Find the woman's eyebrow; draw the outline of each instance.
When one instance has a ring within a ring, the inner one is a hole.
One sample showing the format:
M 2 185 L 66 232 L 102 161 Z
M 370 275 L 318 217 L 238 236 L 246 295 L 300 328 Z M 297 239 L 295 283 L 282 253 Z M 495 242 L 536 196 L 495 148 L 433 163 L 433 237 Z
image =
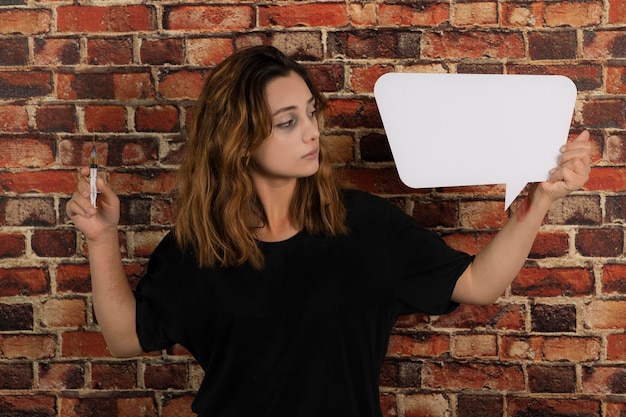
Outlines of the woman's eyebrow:
M 294 110 L 298 107 L 294 105 L 291 106 L 288 106 L 281 108 L 276 111 L 271 115 L 272 117 L 275 116 L 280 113 L 288 111 Z M 315 102 L 315 98 L 313 97 L 312 97 L 306 102 L 307 106 L 312 104 Z

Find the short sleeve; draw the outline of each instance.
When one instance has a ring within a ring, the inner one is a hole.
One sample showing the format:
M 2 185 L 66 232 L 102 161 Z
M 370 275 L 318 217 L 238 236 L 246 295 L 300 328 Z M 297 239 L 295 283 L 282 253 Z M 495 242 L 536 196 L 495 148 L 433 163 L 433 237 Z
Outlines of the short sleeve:
M 175 264 L 176 254 L 179 253 L 174 237 L 170 232 L 160 243 L 150 257 L 146 273 L 137 286 L 135 291 L 136 307 L 136 324 L 139 341 L 143 349 L 147 352 L 169 348 L 176 343 L 174 333 L 176 328 L 177 286 L 177 279 L 180 272 L 177 273 Z
M 444 314 L 459 306 L 451 300 L 452 293 L 458 279 L 473 260 L 473 256 L 453 249 L 437 234 L 421 227 L 414 219 L 395 207 L 391 207 L 390 252 L 392 259 L 392 264 L 396 270 L 394 276 L 394 291 L 398 306 L 399 314 L 406 314 L 420 312 L 431 314 Z

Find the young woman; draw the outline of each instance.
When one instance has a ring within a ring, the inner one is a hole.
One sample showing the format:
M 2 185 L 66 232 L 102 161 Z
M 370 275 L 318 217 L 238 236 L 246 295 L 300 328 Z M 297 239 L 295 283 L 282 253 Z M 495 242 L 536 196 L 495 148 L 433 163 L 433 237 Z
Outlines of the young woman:
M 303 68 L 273 47 L 259 46 L 238 51 L 216 67 L 207 80 L 198 101 L 186 151 L 179 173 L 179 204 L 174 230 L 161 242 L 150 259 L 147 272 L 134 293 L 123 271 L 117 232 L 119 200 L 102 179 L 98 179 L 98 209 L 90 204 L 88 182 L 81 181 L 66 211 L 88 242 L 95 313 L 111 353 L 116 356 L 131 356 L 181 343 L 192 353 L 206 373 L 192 409 L 202 417 L 244 416 L 380 416 L 378 377 L 392 327 L 398 315 L 419 311 L 435 315 L 449 312 L 460 303 L 484 305 L 495 302 L 523 266 L 543 218 L 554 201 L 583 186 L 591 169 L 587 131 L 563 146 L 560 160 L 549 180 L 536 186 L 520 209 L 476 257 L 451 249 L 437 236 L 418 226 L 412 218 L 382 199 L 360 191 L 341 189 L 335 182 L 318 120 L 327 103 Z

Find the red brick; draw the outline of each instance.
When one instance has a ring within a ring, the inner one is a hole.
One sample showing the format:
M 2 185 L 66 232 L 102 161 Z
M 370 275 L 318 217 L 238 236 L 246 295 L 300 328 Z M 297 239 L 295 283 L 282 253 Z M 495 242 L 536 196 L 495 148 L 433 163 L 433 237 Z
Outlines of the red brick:
M 130 417 L 158 417 L 159 415 L 155 398 L 151 394 L 147 394 L 147 396 L 140 396 L 128 398 L 117 398 L 117 408 L 119 416 Z M 137 395 L 145 395 L 141 393 Z
M 191 412 L 191 404 L 194 400 L 194 396 L 189 394 L 186 394 L 178 396 L 170 396 L 164 399 L 162 409 L 162 417 L 194 417 L 197 415 Z
M 143 39 L 141 43 L 140 52 L 141 62 L 145 64 L 158 65 L 168 64 L 179 65 L 184 63 L 183 48 L 183 38 L 165 38 L 163 39 Z
M 157 390 L 176 389 L 187 389 L 187 380 L 188 378 L 186 365 L 182 364 L 167 363 L 165 364 L 147 364 L 144 373 L 144 381 L 146 388 L 159 389 Z
M 201 90 L 204 83 L 205 72 L 197 70 L 182 70 L 180 71 L 162 71 L 159 78 L 159 92 L 164 98 L 175 99 L 190 99 L 194 100 L 198 98 L 198 95 Z
M 15 33 L 30 34 L 40 34 L 50 32 L 52 21 L 51 10 L 46 10 L 8 9 L 10 10 L 0 10 L 0 21 L 3 23 L 0 26 L 0 34 L 11 34 Z
M 66 299 L 68 298 L 51 298 L 42 302 L 40 313 L 40 318 L 41 326 L 47 328 L 60 328 L 85 326 L 87 323 L 87 307 L 84 299 L 76 298 Z
M 127 65 L 132 63 L 132 42 L 130 38 L 124 37 L 126 38 L 91 38 L 87 40 L 87 55 L 88 63 L 92 65 Z
M 255 15 L 254 10 L 251 6 L 228 5 L 220 5 L 218 6 L 174 6 L 164 7 L 163 15 L 164 17 L 164 28 L 168 30 L 191 30 L 214 31 L 236 31 L 250 29 L 254 27 L 255 23 Z
M 393 4 L 383 3 L 379 5 L 378 18 L 378 25 L 383 26 L 403 27 L 406 26 L 422 26 L 435 27 L 449 21 L 450 7 L 448 3 L 417 3 L 402 5 L 404 4 Z M 373 24 L 368 26 L 375 26 Z
M 547 2 L 545 8 L 544 18 L 546 26 L 568 26 L 581 27 L 601 24 L 602 19 L 603 9 L 602 1 L 597 0 L 588 2 L 555 2 L 553 3 Z
M 0 401 L 0 415 L 13 416 L 13 415 L 22 416 L 52 417 L 56 417 L 56 396 L 40 393 L 37 395 L 33 395 L 12 393 L 2 394 L 2 401 Z M 17 373 L 21 370 L 16 369 Z M 18 368 L 23 366 L 19 364 Z
M 459 202 L 459 222 L 461 227 L 469 229 L 500 229 L 508 220 L 507 212 L 503 209 L 503 205 L 501 201 L 472 201 L 464 202 Z
M 432 324 L 434 328 L 449 328 L 472 329 L 479 327 L 519 330 L 524 329 L 526 312 L 524 306 L 515 304 L 494 304 L 487 306 L 473 306 L 463 305 L 458 308 L 452 313 L 440 316 L 433 320 Z
M 622 24 L 626 23 L 626 0 L 609 0 L 609 23 L 616 24 Z
M 611 293 L 626 294 L 626 280 L 623 278 L 626 277 L 626 265 L 620 264 L 605 264 L 602 269 L 602 293 L 611 294 Z
M 592 337 L 554 337 L 532 336 L 525 335 L 521 336 L 503 336 L 501 342 L 501 359 L 508 361 L 512 360 L 555 361 L 569 361 L 573 362 L 598 360 L 601 354 L 602 346 L 600 339 Z
M 519 391 L 524 389 L 524 372 L 520 365 L 513 364 L 491 363 L 487 364 L 483 363 L 435 362 L 424 364 L 423 377 L 422 381 L 425 388 L 453 390 L 460 389 L 477 389 L 508 390 Z
M 78 40 L 72 38 L 68 39 L 56 38 L 34 38 L 33 61 L 35 65 L 77 65 L 80 61 L 80 46 Z
M 424 201 L 416 201 L 412 214 L 412 215 L 422 227 L 428 228 L 445 227 L 457 227 L 457 203 L 453 201 L 434 201 L 426 200 Z
M 114 75 L 110 73 L 78 73 L 76 74 L 58 74 L 57 94 L 58 98 L 64 100 L 87 99 L 114 99 Z
M 346 169 L 337 169 L 337 176 L 340 180 L 353 185 L 357 188 L 361 189 L 365 191 L 377 194 L 401 194 L 410 192 L 410 189 L 402 183 L 395 168 L 382 168 L 378 169 L 358 168 L 348 168 Z
M 166 199 L 153 199 L 150 212 L 151 216 L 150 224 L 157 225 L 172 225 L 174 221 L 175 215 L 175 204 L 172 200 Z
M 501 15 L 502 25 L 506 27 L 541 27 L 544 21 L 543 16 L 545 9 L 545 2 L 533 2 L 529 3 L 525 2 L 506 2 L 501 4 L 502 10 Z
M 546 217 L 546 223 L 554 225 L 598 225 L 602 224 L 602 213 L 599 196 L 579 196 L 573 195 L 557 201 L 552 205 Z
M 605 167 L 595 166 L 591 171 L 589 178 L 584 188 L 587 190 L 596 191 L 602 190 L 608 192 L 620 192 L 626 189 L 626 170 L 622 167 Z
M 368 59 L 375 55 L 378 58 L 395 58 L 410 57 L 415 58 L 419 56 L 420 52 L 420 44 L 421 34 L 418 32 L 410 32 L 397 30 L 383 29 L 378 30 L 359 30 L 329 33 L 327 42 L 328 46 L 328 53 L 332 56 L 342 56 L 353 59 Z M 405 41 L 400 46 L 400 37 Z M 412 39 L 406 38 L 409 33 Z
M 577 327 L 576 318 L 576 306 L 567 304 L 563 305 L 557 304 L 538 304 L 531 306 L 531 324 L 533 332 L 575 332 Z
M 59 264 L 56 269 L 56 275 L 57 291 L 63 293 L 67 292 L 76 293 L 91 293 L 90 276 L 89 264 Z
M 70 105 L 61 104 L 59 105 L 42 105 L 36 109 L 35 116 L 36 125 L 38 130 L 44 132 L 64 132 L 73 133 L 77 131 L 77 124 L 74 106 Z
M 57 193 L 70 194 L 74 192 L 76 188 L 77 176 L 75 171 L 66 171 L 55 170 L 51 171 L 42 171 L 7 173 L 0 173 L 0 183 L 2 183 L 5 191 L 10 191 L 20 193 L 34 192 L 47 193 Z
M 602 66 L 595 64 L 582 64 L 577 61 L 572 65 L 543 65 L 511 64 L 507 65 L 507 73 L 512 74 L 545 75 L 562 75 L 571 79 L 575 84 L 578 91 L 585 91 L 596 90 L 602 86 Z
M 179 117 L 177 108 L 170 105 L 156 105 L 154 106 L 141 106 L 136 109 L 135 118 L 136 130 L 143 132 L 175 132 L 179 130 Z
M 111 357 L 106 347 L 106 344 L 101 333 L 97 332 L 75 331 L 77 332 L 64 332 L 62 335 L 62 351 L 61 353 L 63 357 L 93 358 L 96 357 Z
M 93 132 L 124 132 L 127 130 L 126 125 L 126 110 L 123 106 L 103 105 L 90 105 L 85 107 L 85 111 L 84 115 L 85 119 L 85 126 L 88 131 Z
M 374 66 L 360 67 L 353 67 L 351 70 L 350 85 L 352 90 L 356 93 L 373 93 L 374 89 L 374 85 L 378 78 L 384 74 L 389 72 L 393 72 L 394 70 L 393 66 L 385 65 L 372 65 Z
M 450 246 L 458 250 L 472 254 L 476 254 L 490 242 L 496 232 L 490 231 L 480 232 L 474 231 L 472 232 L 458 232 L 442 235 L 444 241 Z
M 605 205 L 606 216 L 607 222 L 614 223 L 623 223 L 626 218 L 626 196 L 616 195 L 618 196 L 608 196 L 606 200 Z
M 0 287 L 0 297 L 23 295 L 24 296 L 29 296 L 48 293 L 50 288 L 49 281 L 49 277 L 47 271 L 41 268 L 15 267 L 17 268 L 4 268 L 0 269 L 0 281 L 2 284 Z
M 132 140 L 123 138 L 119 140 L 110 140 L 107 142 L 108 148 L 106 155 L 106 159 L 103 159 L 108 166 L 115 166 L 142 165 L 158 160 L 159 146 L 158 140 L 151 138 Z
M 0 167 L 5 168 L 22 168 L 33 167 L 42 168 L 51 166 L 54 162 L 54 141 L 47 139 L 21 138 L 0 138 L 0 153 L 2 157 L 0 160 Z
M 456 4 L 454 10 L 454 26 L 493 25 L 497 23 L 497 3 L 490 1 L 477 1 L 475 2 L 461 2 Z
M 174 173 L 166 171 L 150 172 L 142 172 L 132 173 L 114 172 L 110 174 L 110 185 L 119 193 L 162 194 L 171 191 L 174 187 Z
M 258 18 L 260 26 L 265 27 L 279 26 L 280 27 L 295 27 L 328 26 L 336 28 L 348 25 L 348 16 L 345 3 L 305 3 L 303 4 L 269 5 L 259 7 L 259 14 Z
M 330 99 L 330 107 L 325 116 L 325 124 L 327 128 L 333 127 L 334 128 L 378 128 L 382 127 L 382 123 L 374 101 L 367 99 Z
M 72 389 L 80 389 L 84 387 L 85 381 L 85 370 L 83 365 L 79 363 L 66 363 L 44 362 L 39 364 L 39 372 L 38 376 L 39 382 L 38 387 L 39 389 L 56 391 Z
M 529 388 L 531 392 L 546 393 L 572 393 L 576 392 L 576 369 L 571 365 L 563 365 L 559 366 L 529 366 L 528 370 Z
M 396 394 L 384 392 L 379 395 L 379 400 L 382 413 L 382 417 L 394 417 L 399 415 L 397 408 L 397 403 Z
M 387 351 L 387 357 L 434 357 L 444 355 L 450 353 L 450 337 L 444 334 L 430 333 L 420 333 L 416 335 L 391 335 Z
M 626 33 L 620 29 L 613 31 L 604 31 L 600 30 L 592 31 L 585 31 L 583 38 L 583 58 L 588 59 L 599 59 L 622 58 L 626 58 L 626 49 L 624 46 L 626 43 Z
M 120 100 L 145 99 L 150 99 L 156 96 L 154 84 L 150 73 L 146 72 L 141 72 L 137 73 L 113 74 L 114 92 L 114 98 Z
M 26 246 L 25 244 L 26 240 L 24 235 L 20 233 L 0 233 L 0 258 L 17 257 L 24 255 Z
M 624 252 L 624 231 L 622 227 L 614 229 L 579 229 L 575 239 L 575 247 L 582 256 L 601 257 L 613 257 L 622 255 Z
M 0 131 L 5 132 L 23 132 L 28 130 L 28 114 L 25 106 L 8 104 L 4 105 L 0 105 Z
M 584 268 L 567 268 L 563 267 L 551 268 L 546 268 L 524 267 L 511 284 L 511 292 L 515 295 L 521 295 L 529 297 L 574 296 L 591 295 L 594 290 L 594 277 L 592 271 Z
M 537 259 L 553 257 L 559 257 L 566 256 L 569 250 L 569 235 L 564 232 L 539 232 L 534 242 L 529 254 L 529 258 Z
M 505 415 L 503 401 L 502 397 L 498 395 L 482 395 L 462 394 L 457 396 L 457 417 L 475 417 L 479 415 L 482 417 L 501 417 Z
M 127 6 L 112 6 L 106 7 L 84 6 L 61 6 L 57 8 L 58 18 L 57 24 L 59 32 L 121 32 L 148 31 L 156 29 L 155 22 L 155 12 L 152 7 L 141 5 L 131 5 Z
M 315 84 L 320 91 L 325 92 L 338 92 L 344 90 L 344 74 L 343 67 L 339 65 L 323 65 L 305 65 Z
M 192 38 L 186 40 L 186 58 L 189 64 L 194 65 L 209 66 L 213 66 L 223 61 L 228 56 L 234 52 L 234 46 L 231 38 L 215 38 Z
M 493 58 L 520 59 L 525 57 L 525 43 L 521 33 L 497 32 L 477 32 L 453 32 L 425 33 L 423 40 L 422 57 L 426 58 L 441 59 L 446 59 Z
M 92 366 L 92 377 L 91 388 L 103 390 L 113 390 L 132 389 L 137 387 L 137 366 L 135 362 L 123 362 L 121 363 L 94 363 Z
M 316 62 L 321 61 L 324 56 L 324 48 L 321 33 L 316 31 L 307 32 L 304 31 L 300 32 L 279 32 L 272 35 L 271 44 L 282 51 L 290 57 L 298 61 L 311 61 Z
M 52 87 L 52 74 L 49 72 L 43 72 L 35 70 L 31 71 L 11 72 L 13 71 L 0 72 L 0 98 L 27 98 L 50 95 L 53 92 Z
M 626 127 L 626 103 L 622 100 L 606 99 L 608 100 L 598 100 L 588 101 L 583 104 L 582 112 L 583 120 L 586 126 L 597 128 L 622 128 Z
M 75 253 L 76 243 L 74 230 L 35 230 L 32 237 L 32 241 L 31 245 L 36 255 L 43 257 L 69 257 Z
M 12 363 L 0 363 L 0 389 L 5 390 L 27 390 L 32 388 L 33 384 L 33 374 L 32 365 L 28 363 L 16 362 Z M 13 407 L 15 403 L 11 403 L 8 408 L 3 396 L 3 400 L 0 403 L 0 412 L 4 412 L 0 415 L 13 415 L 15 410 Z M 30 410 L 38 409 L 38 407 L 34 408 L 26 407 L 24 408 Z M 22 402 L 20 403 L 26 405 Z
M 622 361 L 626 360 L 626 334 L 610 334 L 606 336 L 607 342 L 607 360 L 612 361 Z
M 626 94 L 626 66 L 614 67 L 616 66 L 607 66 L 607 72 L 606 87 L 607 93 L 614 94 Z
M 59 402 L 58 406 L 59 410 L 59 416 L 67 417 L 100 416 L 118 416 L 117 399 L 108 397 L 103 398 L 84 396 L 78 398 L 72 397 L 62 397 Z

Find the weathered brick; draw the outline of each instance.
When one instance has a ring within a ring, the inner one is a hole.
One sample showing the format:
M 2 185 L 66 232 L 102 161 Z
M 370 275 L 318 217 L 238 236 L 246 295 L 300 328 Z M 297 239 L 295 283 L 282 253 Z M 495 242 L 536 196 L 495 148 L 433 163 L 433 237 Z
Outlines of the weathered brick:
M 173 173 L 165 171 L 159 171 L 155 172 L 127 173 L 112 173 L 110 176 L 110 185 L 120 193 L 159 194 L 173 190 L 174 186 L 174 178 Z
M 358 67 L 351 68 L 350 87 L 356 93 L 373 93 L 375 84 L 380 76 L 386 73 L 395 71 L 393 67 L 388 65 L 372 65 L 374 66 Z
M 339 179 L 355 186 L 356 187 L 365 191 L 377 194 L 400 194 L 407 193 L 410 189 L 402 183 L 398 176 L 396 168 L 367 169 L 369 168 L 348 168 L 346 169 L 337 169 L 337 175 Z
M 364 99 L 360 100 L 354 99 L 331 99 L 329 102 L 330 107 L 325 116 L 325 121 L 326 127 L 347 128 L 382 128 L 382 122 L 374 101 L 370 99 Z
M 127 37 L 122 38 L 91 38 L 87 40 L 87 55 L 88 63 L 92 65 L 129 65 L 132 61 L 132 40 Z
M 622 167 L 605 167 L 597 166 L 592 169 L 588 180 L 584 188 L 590 190 L 602 190 L 606 192 L 620 192 L 626 189 L 626 170 Z
M 254 10 L 251 6 L 243 5 L 210 5 L 206 6 L 190 5 L 188 6 L 166 6 L 163 11 L 164 27 L 167 30 L 191 30 L 214 31 L 239 31 L 253 28 L 255 16 Z
M 271 4 L 259 7 L 258 20 L 260 26 L 265 27 L 279 26 L 282 27 L 321 26 L 342 27 L 348 25 L 348 14 L 344 3 L 298 3 L 294 4 L 274 5 Z
M 24 234 L 18 233 L 12 233 L 0 233 L 0 258 L 20 257 L 20 256 L 24 255 L 26 248 L 26 239 Z
M 84 117 L 86 129 L 91 132 L 125 132 L 127 129 L 126 110 L 123 106 L 105 105 L 90 105 L 85 107 Z
M 393 157 L 391 151 L 387 138 L 383 135 L 374 133 L 362 137 L 359 142 L 360 156 L 363 161 L 374 162 L 389 162 L 393 161 Z
M 31 364 L 16 361 L 11 363 L 0 363 L 0 389 L 9 389 L 14 390 L 31 389 L 33 382 L 33 372 Z
M 113 74 L 114 94 L 114 98 L 120 100 L 145 99 L 150 99 L 156 96 L 154 83 L 149 72 L 135 72 L 133 73 L 119 73 Z
M 66 417 L 73 417 L 90 416 L 94 417 L 119 416 L 116 398 L 81 397 L 79 398 L 67 397 L 69 398 L 62 397 L 59 403 L 59 415 Z
M 601 24 L 602 19 L 603 7 L 602 1 L 597 1 L 581 2 L 575 1 L 557 2 L 551 3 L 546 1 L 545 11 L 543 16 L 546 26 L 568 26 L 581 27 Z
M 44 132 L 64 132 L 73 133 L 77 131 L 77 122 L 75 110 L 73 105 L 59 104 L 55 105 L 44 105 L 40 106 L 36 109 L 35 116 L 36 125 L 38 130 Z
M 97 73 L 58 74 L 58 80 L 57 94 L 59 99 L 67 100 L 84 99 L 111 99 L 115 98 L 114 75 L 111 73 Z
M 626 196 L 619 195 L 615 196 L 607 196 L 605 203 L 606 221 L 610 223 L 618 223 L 626 221 Z
M 626 66 L 608 66 L 607 70 L 606 89 L 608 93 L 613 94 L 626 94 Z
M 583 321 L 585 328 L 598 330 L 605 329 L 622 329 L 626 328 L 626 306 L 622 301 L 614 300 L 594 300 L 586 305 L 583 317 Z
M 558 225 L 598 225 L 602 224 L 602 211 L 600 205 L 600 200 L 598 196 L 569 196 L 555 202 L 550 209 L 545 220 L 547 224 Z
M 620 24 L 626 23 L 626 0 L 610 0 L 609 5 L 610 3 L 609 10 L 609 22 L 615 24 Z
M 458 358 L 496 358 L 498 353 L 497 348 L 497 336 L 494 334 L 481 334 L 477 332 L 470 334 L 457 334 L 454 338 L 454 342 L 453 357 Z
M 397 4 L 383 3 L 379 5 L 378 18 L 378 25 L 383 26 L 401 27 L 408 26 L 422 26 L 435 27 L 443 24 L 449 21 L 450 7 L 448 3 L 441 3 L 416 2 L 409 4 Z M 367 26 L 375 26 L 375 22 L 373 24 Z
M 585 31 L 583 38 L 583 58 L 588 59 L 599 59 L 622 58 L 626 58 L 626 33 L 620 29 L 619 30 L 609 31 L 603 31 L 599 30 L 593 31 Z
M 158 160 L 159 154 L 159 143 L 157 139 L 150 138 L 130 140 L 123 138 L 118 139 L 109 139 L 108 144 L 108 149 L 107 153 L 103 154 L 103 163 L 105 160 L 108 167 L 115 166 L 145 165 Z
M 56 417 L 56 397 L 53 395 L 49 395 L 41 393 L 37 395 L 33 395 L 15 393 L 11 394 L 3 394 L 0 404 L 0 415 L 23 417 Z
M 0 331 L 32 330 L 34 321 L 33 308 L 32 304 L 0 304 Z
M 394 58 L 399 54 L 398 45 L 398 38 L 402 32 L 384 29 L 375 31 L 373 30 L 356 30 L 344 32 L 329 33 L 327 42 L 328 46 L 328 52 L 331 57 L 338 56 L 343 56 L 354 59 L 362 59 L 373 55 L 379 58 Z M 419 56 L 419 48 L 413 51 L 413 56 Z M 416 39 L 419 40 L 420 34 L 416 32 L 412 32 Z M 415 45 L 419 45 L 418 41 Z
M 186 45 L 186 58 L 189 64 L 194 65 L 209 66 L 213 66 L 223 61 L 228 56 L 234 52 L 233 40 L 230 38 L 212 37 L 210 38 L 196 38 L 186 39 L 185 43 Z
M 50 226 L 55 224 L 55 218 L 54 201 L 50 198 L 33 198 L 5 199 L 0 198 L 0 225 L 21 226 Z
M 511 285 L 511 292 L 516 295 L 523 295 L 529 297 L 572 296 L 592 295 L 594 288 L 594 277 L 593 272 L 585 268 L 568 268 L 564 267 L 548 268 L 525 267 L 519 273 Z
M 184 70 L 178 71 L 165 69 L 160 72 L 159 81 L 159 93 L 164 97 L 170 99 L 196 99 L 204 83 L 205 72 L 200 70 Z
M 451 412 L 452 406 L 450 397 L 441 393 L 415 393 L 404 396 L 399 400 L 401 408 L 404 410 L 403 415 L 406 417 L 420 417 L 424 416 L 441 417 L 449 416 Z
M 80 49 L 79 40 L 72 38 L 44 38 L 40 37 L 34 39 L 33 56 L 33 62 L 37 65 L 77 65 L 80 61 Z
M 159 416 L 157 404 L 153 394 L 140 392 L 129 398 L 117 398 L 117 408 L 119 416 L 132 417 L 155 417 Z M 189 406 L 187 409 L 184 409 L 175 414 L 170 414 L 173 416 L 177 416 L 184 417 L 186 414 L 191 413 Z M 164 417 L 167 414 L 163 414 Z
M 422 227 L 428 228 L 445 227 L 457 227 L 457 203 L 452 201 L 439 201 L 419 200 L 415 203 L 412 215 Z
M 506 2 L 502 4 L 501 20 L 502 18 L 502 25 L 506 27 L 538 27 L 542 26 L 544 21 L 543 16 L 545 9 L 545 2 Z
M 172 416 L 176 416 L 193 417 L 189 414 L 189 410 L 194 399 L 194 396 L 189 394 L 183 394 L 181 395 L 173 395 L 169 396 L 163 400 L 162 405 L 162 411 L 163 415 Z
M 622 228 L 614 229 L 580 229 L 576 235 L 575 242 L 576 249 L 582 256 L 601 257 L 611 257 L 620 256 L 624 251 L 624 232 Z
M 57 337 L 53 335 L 4 335 L 0 341 L 1 350 L 4 358 L 13 360 L 20 359 L 41 359 L 54 357 L 57 343 Z
M 16 38 L 8 38 L 0 39 L 0 49 L 2 52 L 0 55 L 0 66 L 23 66 L 28 64 L 28 40 L 24 37 L 18 37 Z
M 497 23 L 497 3 L 493 1 L 476 1 L 474 2 L 461 2 L 456 4 L 454 8 L 454 26 L 493 25 Z
M 143 375 L 146 388 L 150 388 L 162 390 L 169 389 L 187 389 L 187 369 L 185 364 L 171 364 L 147 364 Z
M 28 115 L 25 106 L 8 104 L 6 105 L 0 105 L 0 131 L 5 132 L 23 132 L 28 130 Z
M 8 10 L 0 10 L 0 21 L 3 23 L 0 26 L 0 34 L 11 34 L 15 33 L 28 34 L 40 34 L 50 32 L 52 23 L 52 15 L 51 10 L 40 9 L 36 10 L 18 9 L 10 9 Z
M 87 314 L 86 310 L 87 306 L 84 299 L 76 298 L 53 298 L 42 301 L 39 320 L 42 327 L 47 328 L 79 327 L 87 325 Z
M 422 380 L 424 388 L 441 389 L 479 389 L 508 390 L 519 391 L 524 389 L 524 378 L 522 366 L 516 364 L 494 363 L 469 363 L 447 362 L 433 362 L 424 364 L 423 378 Z
M 507 65 L 507 73 L 512 74 L 545 75 L 561 75 L 570 78 L 575 84 L 578 91 L 585 91 L 596 90 L 602 86 L 602 66 L 594 64 L 581 64 L 577 61 L 572 65 L 536 65 L 520 64 L 516 63 Z
M 477 254 L 481 249 L 485 247 L 487 243 L 491 241 L 495 233 L 494 231 L 473 231 L 471 232 L 459 232 L 442 234 L 442 237 L 448 245 L 458 250 L 466 252 L 470 254 Z
M 623 367 L 603 366 L 584 366 L 582 374 L 582 392 L 588 394 L 626 394 L 626 371 Z
M 139 198 L 135 196 L 128 197 L 124 196 L 120 196 L 120 220 L 119 224 L 123 225 L 146 224 L 151 224 L 150 220 L 151 218 L 151 208 L 152 200 Z
M 605 264 L 602 269 L 602 293 L 611 294 L 611 293 L 626 294 L 626 280 L 623 278 L 626 277 L 626 265 L 620 264 Z
M 36 138 L 0 137 L 0 153 L 3 157 L 0 161 L 0 167 L 5 168 L 43 168 L 51 166 L 54 162 L 55 144 L 53 140 L 45 138 Z
M 12 71 L 0 72 L 0 99 L 25 98 L 50 95 L 53 91 L 52 86 L 52 73 L 33 70 L 29 71 L 16 72 Z
M 141 43 L 140 54 L 141 62 L 145 64 L 158 65 L 168 64 L 179 65 L 184 63 L 183 48 L 183 38 L 164 38 L 162 39 L 143 39 Z
M 76 171 L 49 170 L 51 171 L 18 172 L 14 173 L 0 173 L 0 183 L 4 185 L 4 190 L 19 193 L 35 192 L 46 193 L 57 193 L 70 194 L 74 192 L 76 188 Z
M 450 337 L 447 335 L 427 332 L 411 335 L 405 335 L 399 334 L 395 335 L 391 335 L 387 353 L 387 357 L 434 357 L 444 355 L 450 353 Z
M 147 31 L 156 29 L 155 15 L 155 11 L 152 7 L 144 5 L 129 5 L 127 6 L 110 6 L 106 7 L 86 6 L 61 6 L 57 8 L 58 17 L 57 20 L 58 30 L 62 32 L 118 32 Z
M 61 293 L 69 292 L 74 293 L 89 293 L 91 290 L 89 264 L 59 264 L 56 269 L 56 275 L 57 291 Z
M 536 332 L 576 332 L 576 307 L 573 305 L 561 305 L 539 304 L 531 307 L 531 320 L 532 330 Z
M 39 384 L 38 389 L 60 391 L 58 390 L 79 389 L 84 388 L 85 380 L 85 369 L 83 365 L 79 363 L 69 363 L 47 362 L 39 363 L 39 371 L 38 376 Z
M 35 230 L 32 237 L 31 245 L 37 256 L 46 257 L 69 257 L 75 253 L 76 245 L 76 235 L 74 231 L 67 229 L 62 229 L 58 230 Z
M 103 390 L 111 390 L 132 389 L 137 387 L 137 366 L 136 362 L 123 362 L 121 363 L 94 363 L 92 366 L 92 377 L 91 388 Z
M 507 414 L 511 417 L 540 416 L 570 416 L 578 414 L 588 417 L 601 417 L 600 411 L 601 407 L 600 400 L 594 399 L 563 398 L 521 397 L 517 397 L 507 398 Z
M 142 231 L 135 233 L 134 238 L 134 255 L 140 257 L 149 257 L 163 237 L 168 233 L 168 229 L 164 230 L 148 230 Z
M 619 334 L 610 334 L 606 336 L 607 342 L 607 360 L 612 361 L 622 361 L 626 360 L 626 334 L 621 333 Z
M 582 114 L 585 125 L 596 128 L 622 128 L 626 127 L 626 104 L 623 100 L 609 99 L 599 99 L 597 100 L 588 101 L 583 104 Z
M 461 329 L 488 328 L 495 328 L 516 330 L 520 330 L 524 328 L 526 311 L 523 305 L 511 304 L 494 304 L 486 306 L 475 306 L 463 305 L 458 308 L 452 313 L 440 316 L 432 320 L 432 324 L 433 328 L 457 328 Z
M 0 269 L 0 296 L 11 296 L 22 295 L 29 296 L 48 293 L 49 289 L 49 277 L 47 271 L 40 268 L 17 267 L 15 268 L 4 268 Z
M 569 59 L 576 59 L 577 47 L 576 31 L 564 30 L 562 31 L 538 32 L 533 32 L 529 33 L 529 54 L 531 59 L 536 60 Z
M 378 20 L 380 23 L 380 19 L 377 19 L 377 9 L 379 6 L 371 3 L 367 4 L 368 3 L 362 4 L 352 3 L 348 5 L 348 13 L 349 21 L 351 25 L 356 27 L 369 26 L 375 26 L 377 21 Z M 382 11 L 378 11 L 379 17 Z
M 460 227 L 474 229 L 500 229 L 508 220 L 508 215 L 503 209 L 503 205 L 501 201 L 460 201 L 458 209 Z
M 339 65 L 305 65 L 315 84 L 320 91 L 328 93 L 331 92 L 337 92 L 343 90 L 344 84 L 344 76 L 343 67 Z
M 576 392 L 576 371 L 574 365 L 563 365 L 551 366 L 533 365 L 528 367 L 529 391 L 539 393 L 572 393 Z

